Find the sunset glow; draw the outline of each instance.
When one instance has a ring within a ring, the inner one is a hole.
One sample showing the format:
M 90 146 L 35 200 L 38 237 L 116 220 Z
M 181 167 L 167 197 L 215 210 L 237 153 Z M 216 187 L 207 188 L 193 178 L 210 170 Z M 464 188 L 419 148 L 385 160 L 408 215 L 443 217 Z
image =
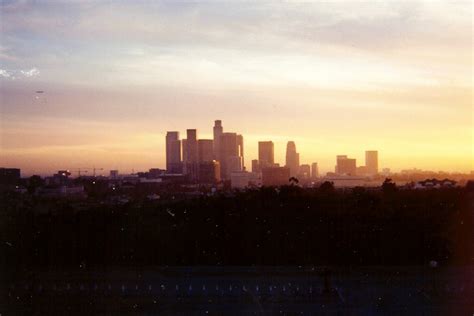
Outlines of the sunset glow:
M 106 3 L 2 1 L 0 7 L 0 143 L 1 149 L 0 164 L 5 167 L 20 167 L 24 174 L 43 174 L 58 170 L 93 166 L 126 172 L 154 167 L 165 168 L 165 131 L 196 128 L 200 138 L 211 138 L 214 119 L 221 119 L 225 130 L 236 131 L 244 136 L 246 168 L 257 155 L 258 141 L 271 140 L 275 143 L 275 160 L 284 164 L 286 142 L 295 141 L 303 163 L 318 162 L 322 172 L 334 170 L 335 155 L 347 154 L 362 162 L 366 150 L 379 150 L 380 167 L 396 170 L 418 167 L 423 169 L 468 172 L 474 168 L 472 76 L 473 72 L 472 3 L 431 2 L 398 2 L 272 3 L 204 2 L 169 3 L 129 2 Z

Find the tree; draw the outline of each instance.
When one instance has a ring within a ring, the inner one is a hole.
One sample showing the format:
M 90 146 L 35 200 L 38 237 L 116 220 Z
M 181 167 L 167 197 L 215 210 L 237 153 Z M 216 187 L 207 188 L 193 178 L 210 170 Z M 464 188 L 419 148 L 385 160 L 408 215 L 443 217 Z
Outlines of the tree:
M 382 186 L 382 191 L 385 193 L 391 193 L 397 191 L 397 188 L 396 183 L 393 182 L 392 179 L 388 178 L 386 178 L 383 183 Z
M 297 185 L 299 182 L 299 180 L 295 177 L 290 177 L 289 180 L 290 185 Z
M 35 193 L 38 188 L 44 185 L 44 181 L 41 177 L 37 175 L 32 175 L 28 180 L 28 184 L 27 189 L 30 194 Z
M 334 183 L 333 182 L 325 181 L 324 184 L 323 182 L 319 188 L 319 191 L 325 193 L 330 193 L 335 191 Z

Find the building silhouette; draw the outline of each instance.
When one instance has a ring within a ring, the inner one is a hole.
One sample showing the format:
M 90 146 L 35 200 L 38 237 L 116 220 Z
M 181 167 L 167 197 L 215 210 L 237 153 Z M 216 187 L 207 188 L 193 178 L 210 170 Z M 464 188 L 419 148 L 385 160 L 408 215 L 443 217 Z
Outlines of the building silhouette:
M 259 141 L 258 144 L 258 161 L 259 167 L 260 169 L 270 167 L 274 165 L 274 143 L 271 141 Z
M 356 166 L 356 159 L 348 158 L 347 155 L 339 155 L 336 157 L 337 163 L 335 169 L 335 173 L 339 175 L 344 175 L 355 176 L 356 174 L 357 167 Z
M 290 175 L 290 168 L 286 167 L 277 167 L 276 166 L 272 167 L 262 168 L 262 184 L 265 186 L 277 186 L 286 185 L 289 183 Z
M 316 162 L 312 163 L 311 168 L 311 178 L 314 179 L 318 178 L 319 176 L 319 169 L 318 164 L 319 163 Z
M 112 179 L 118 179 L 119 177 L 119 171 L 117 170 L 110 170 L 109 174 L 109 178 Z
M 378 174 L 378 151 L 370 150 L 365 152 L 365 161 L 366 171 L 368 175 L 373 176 Z
M 21 174 L 21 170 L 17 168 L 0 168 L 0 184 L 3 185 L 16 185 L 20 180 Z
M 250 162 L 252 163 L 251 167 L 251 171 L 255 173 L 257 173 L 261 171 L 259 164 L 259 163 L 258 159 L 254 159 Z
M 299 169 L 299 171 L 298 176 L 303 179 L 309 179 L 311 176 L 311 166 L 308 164 L 302 164 Z
M 181 148 L 181 142 L 179 139 L 179 132 L 175 131 L 168 131 L 166 137 L 166 167 L 167 173 L 175 174 L 182 173 Z
M 213 129 L 213 141 L 214 159 L 217 160 L 221 160 L 219 159 L 220 151 L 220 138 L 223 132 L 222 120 L 215 120 L 215 123 Z
M 221 178 L 220 173 L 220 164 L 219 162 L 215 160 L 210 160 L 212 161 L 205 161 L 199 162 L 198 175 L 198 182 L 201 184 L 216 184 L 216 183 L 220 182 Z
M 286 154 L 286 165 L 290 170 L 290 176 L 295 176 L 298 174 L 299 168 L 299 153 L 296 152 L 296 146 L 294 142 L 295 141 L 290 141 L 287 143 Z
M 240 159 L 241 157 L 241 170 L 245 170 L 244 157 L 244 142 L 243 135 L 239 134 L 237 136 L 237 143 Z
M 210 162 L 214 160 L 215 160 L 214 157 L 213 140 L 209 139 L 199 139 L 198 142 L 198 161 L 199 163 L 204 162 Z
M 230 174 L 233 172 L 242 170 L 242 159 L 240 155 L 242 151 L 241 145 L 242 145 L 241 141 L 236 133 L 231 133 L 227 132 L 220 136 L 219 153 L 221 169 L 221 178 L 225 180 L 230 180 Z
M 261 186 L 261 174 L 259 173 L 253 172 L 242 171 L 238 172 L 232 172 L 231 175 L 231 187 L 234 188 L 243 189 L 249 187 L 256 187 Z
M 198 151 L 197 130 L 195 129 L 187 129 L 187 138 L 183 142 L 183 168 L 184 173 L 189 176 L 190 180 L 194 181 L 197 180 L 198 158 Z

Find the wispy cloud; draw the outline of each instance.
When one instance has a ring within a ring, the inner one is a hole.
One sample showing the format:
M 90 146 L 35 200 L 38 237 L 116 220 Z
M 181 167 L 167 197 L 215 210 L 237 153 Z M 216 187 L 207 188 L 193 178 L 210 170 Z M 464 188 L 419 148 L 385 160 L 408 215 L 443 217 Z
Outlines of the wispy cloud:
M 4 78 L 10 78 L 8 79 L 12 78 L 12 74 L 6 70 L 2 69 L 0 69 L 0 76 Z
M 32 68 L 29 70 L 20 70 L 20 73 L 24 75 L 26 77 L 34 77 L 39 75 L 40 73 L 38 69 L 36 68 Z
M 39 76 L 40 72 L 36 67 L 33 67 L 33 68 L 25 70 L 10 70 L 0 69 L 0 77 L 13 80 L 17 79 L 26 78 L 30 78 L 34 77 Z

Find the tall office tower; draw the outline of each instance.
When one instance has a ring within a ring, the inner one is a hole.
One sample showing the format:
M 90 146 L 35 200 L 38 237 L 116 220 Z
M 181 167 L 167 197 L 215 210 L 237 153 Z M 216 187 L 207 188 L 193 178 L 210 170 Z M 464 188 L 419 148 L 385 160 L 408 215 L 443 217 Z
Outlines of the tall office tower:
M 215 124 L 213 128 L 213 141 L 214 155 L 214 159 L 219 160 L 220 148 L 219 149 L 220 141 L 220 136 L 222 135 L 223 131 L 222 121 L 220 120 L 215 120 Z
M 318 164 L 319 163 L 315 162 L 313 164 L 312 162 L 311 169 L 311 178 L 315 179 L 319 177 L 319 171 Z
M 238 142 L 238 138 L 236 133 L 223 133 L 220 137 L 219 153 L 221 170 L 221 178 L 225 180 L 230 179 L 230 173 L 234 171 L 240 171 L 242 167 L 242 159 L 240 155 L 240 150 Z
M 207 161 L 201 162 L 199 163 L 198 180 L 200 184 L 214 184 L 219 182 L 220 180 L 220 165 L 218 161 L 213 160 L 211 161 Z
M 311 176 L 311 166 L 307 164 L 303 164 L 299 167 L 299 171 L 298 175 L 303 179 L 309 179 Z
M 213 140 L 209 139 L 199 139 L 198 142 L 198 161 L 199 163 L 204 162 L 210 162 L 214 160 L 213 144 Z
M 255 173 L 257 173 L 261 171 L 260 164 L 259 166 L 259 161 L 257 159 L 253 159 L 255 160 L 252 160 L 252 169 L 251 171 Z
M 244 170 L 245 170 L 244 157 L 244 143 L 243 136 L 239 134 L 237 136 L 237 143 L 239 155 L 241 158 L 241 169 Z
M 190 162 L 197 162 L 198 158 L 197 155 L 198 151 L 197 150 L 198 146 L 197 137 L 197 130 L 195 129 L 187 129 L 186 149 L 187 151 L 187 161 Z
M 243 169 L 242 161 L 242 157 L 240 156 L 231 156 L 227 158 L 227 175 L 228 175 L 227 179 L 229 179 L 231 178 L 231 174 L 235 172 L 241 172 Z
M 168 173 L 182 173 L 181 152 L 181 142 L 179 139 L 179 132 L 173 131 L 168 131 L 166 137 L 166 169 Z
M 339 168 L 340 162 L 340 161 L 348 158 L 347 155 L 337 155 L 336 157 L 336 161 L 335 172 L 336 174 L 340 174 Z
M 258 161 L 260 168 L 264 168 L 273 166 L 274 164 L 274 143 L 271 141 L 261 141 L 259 142 L 258 143 Z
M 371 176 L 377 175 L 378 173 L 378 151 L 372 151 L 366 151 L 365 154 L 365 161 L 367 174 Z
M 187 129 L 187 139 L 184 141 L 183 139 L 183 157 L 186 159 L 183 159 L 184 173 L 190 176 L 190 180 L 197 180 L 198 156 L 198 150 L 197 133 L 196 129 Z
M 296 152 L 296 146 L 294 142 L 290 140 L 287 144 L 286 153 L 286 167 L 290 168 L 290 176 L 296 176 L 299 170 L 299 153 Z
M 337 164 L 335 169 L 336 173 L 337 174 L 342 175 L 346 175 L 355 176 L 356 174 L 357 167 L 356 166 L 356 159 L 349 158 L 345 155 L 338 155 L 337 158 Z
M 187 155 L 187 141 L 188 140 L 184 139 L 181 141 L 182 147 L 182 160 L 183 164 L 188 160 Z

